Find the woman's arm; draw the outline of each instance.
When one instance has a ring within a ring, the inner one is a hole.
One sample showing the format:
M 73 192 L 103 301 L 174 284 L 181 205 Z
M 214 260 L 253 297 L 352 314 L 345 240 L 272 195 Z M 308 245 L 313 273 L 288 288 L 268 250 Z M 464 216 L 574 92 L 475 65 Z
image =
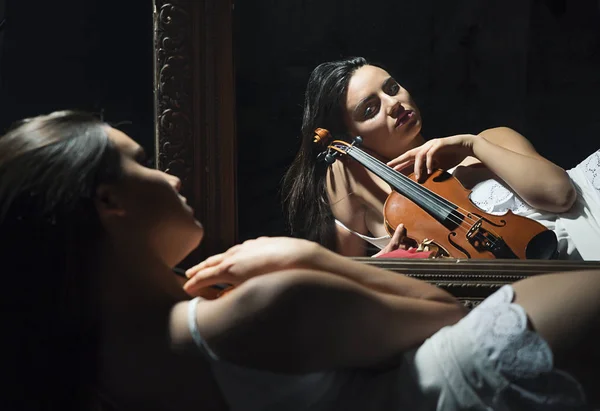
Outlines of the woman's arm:
M 414 164 L 415 174 L 418 178 L 426 172 L 430 175 L 434 168 L 448 169 L 457 165 L 470 156 L 475 157 L 507 184 L 524 200 L 534 208 L 555 212 L 564 212 L 571 208 L 576 199 L 576 192 L 566 171 L 538 154 L 530 143 L 521 135 L 515 131 L 505 127 L 485 130 L 477 136 L 467 134 L 429 140 L 421 146 L 410 150 L 387 163 L 396 169 L 401 169 L 409 164 Z
M 566 171 L 538 154 L 528 140 L 514 130 L 504 127 L 486 130 L 479 134 L 479 138 L 474 139 L 472 149 L 474 156 L 504 181 L 524 200 L 533 207 L 554 212 L 564 212 L 571 208 L 576 198 L 575 190 Z
M 354 281 L 377 292 L 425 300 L 445 302 L 452 302 L 456 301 L 452 295 L 443 290 L 428 283 L 400 274 L 382 269 L 375 266 L 363 264 L 359 262 L 343 257 L 323 248 L 320 248 L 316 250 L 302 267 L 323 271 Z
M 404 351 L 420 344 L 442 327 L 457 322 L 465 313 L 464 307 L 455 300 L 440 302 L 379 293 L 344 278 L 322 272 L 303 270 L 292 270 L 253 278 L 219 300 L 202 302 L 198 305 L 197 320 L 199 331 L 209 346 L 220 358 L 240 365 L 280 372 L 304 372 L 347 367 L 372 367 L 393 362 Z
M 262 237 L 233 247 L 224 253 L 213 256 L 188 270 L 186 274 L 189 279 L 184 288 L 190 295 L 197 295 L 204 288 L 215 284 L 226 283 L 237 285 L 254 277 L 282 270 L 297 269 L 317 270 L 350 280 L 378 292 L 418 299 L 447 302 L 456 301 L 451 295 L 439 288 L 422 281 L 358 262 L 342 256 L 324 248 L 316 243 L 305 240 L 281 237 L 274 238 Z

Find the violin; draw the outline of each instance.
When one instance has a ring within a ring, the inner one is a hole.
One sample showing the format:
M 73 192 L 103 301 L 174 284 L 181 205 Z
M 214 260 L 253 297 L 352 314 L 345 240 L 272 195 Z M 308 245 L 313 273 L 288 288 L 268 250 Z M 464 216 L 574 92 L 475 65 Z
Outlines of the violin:
M 357 136 L 352 143 L 336 139 L 327 146 L 327 150 L 319 154 L 318 159 L 331 164 L 340 156 L 346 155 L 357 161 L 388 184 L 392 189 L 384 204 L 384 224 L 387 231 L 391 236 L 399 224 L 403 223 L 408 232 L 408 245 L 428 244 L 430 250 L 436 250 L 439 256 L 457 258 L 492 259 L 496 258 L 519 259 L 551 259 L 557 257 L 557 239 L 555 234 L 537 221 L 513 214 L 510 210 L 502 215 L 495 215 L 484 212 L 471 202 L 470 197 L 471 190 L 466 189 L 455 177 L 443 170 L 436 170 L 420 184 L 413 173 L 407 176 L 389 166 L 359 148 L 363 138 Z M 315 142 L 329 136 L 329 131 L 322 129 L 316 129 Z

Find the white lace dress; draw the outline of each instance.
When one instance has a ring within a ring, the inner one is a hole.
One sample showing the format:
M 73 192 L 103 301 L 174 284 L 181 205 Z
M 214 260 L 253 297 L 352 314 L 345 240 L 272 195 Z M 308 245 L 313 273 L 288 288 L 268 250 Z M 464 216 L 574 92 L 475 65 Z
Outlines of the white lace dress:
M 474 204 L 486 212 L 493 214 L 503 214 L 510 209 L 515 214 L 527 217 L 538 221 L 556 234 L 558 241 L 559 259 L 590 260 L 600 260 L 600 149 L 589 156 L 576 167 L 567 171 L 576 189 L 578 195 L 575 205 L 568 212 L 557 214 L 534 209 L 521 200 L 517 195 L 508 188 L 495 180 L 483 181 L 474 187 L 470 197 Z
M 220 360 L 209 348 L 198 331 L 195 320 L 195 299 L 190 302 L 188 324 L 197 346 L 209 359 L 216 379 L 231 411 L 293 411 L 308 410 L 331 411 L 454 411 L 462 410 L 479 411 L 551 410 L 562 411 L 588 410 L 581 387 L 571 376 L 553 368 L 553 356 L 547 343 L 537 334 L 527 329 L 527 318 L 523 308 L 511 302 L 514 296 L 512 286 L 504 286 L 472 311 L 457 324 L 442 329 L 426 341 L 417 349 L 406 353 L 400 365 L 387 371 L 350 370 L 344 371 L 325 371 L 299 375 L 280 374 L 242 367 Z

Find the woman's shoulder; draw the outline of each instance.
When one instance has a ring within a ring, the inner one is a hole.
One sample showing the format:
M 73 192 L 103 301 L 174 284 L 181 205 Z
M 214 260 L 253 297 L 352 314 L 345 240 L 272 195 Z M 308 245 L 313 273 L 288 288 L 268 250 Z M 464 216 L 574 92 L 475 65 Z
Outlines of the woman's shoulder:
M 357 199 L 367 200 L 375 193 L 382 193 L 387 196 L 390 191 L 389 186 L 358 162 L 348 158 L 342 158 L 331 165 L 328 170 L 326 184 L 330 203 L 333 204 L 346 198 L 351 195 Z

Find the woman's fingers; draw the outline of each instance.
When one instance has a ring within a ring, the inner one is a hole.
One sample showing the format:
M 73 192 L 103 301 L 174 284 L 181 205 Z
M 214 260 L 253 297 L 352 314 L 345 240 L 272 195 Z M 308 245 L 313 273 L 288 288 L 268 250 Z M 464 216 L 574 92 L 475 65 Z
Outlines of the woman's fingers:
M 188 279 L 196 275 L 200 271 L 208 267 L 210 267 L 220 263 L 225 258 L 225 253 L 220 253 L 222 254 L 217 254 L 210 257 L 206 259 L 200 263 L 186 270 L 185 274 Z
M 417 180 L 418 182 L 421 178 L 422 173 L 423 175 L 424 168 L 426 165 L 426 157 L 428 149 L 426 146 L 425 148 L 415 155 L 414 166 L 414 173 Z
M 399 248 L 405 248 L 403 241 L 406 236 L 406 230 L 403 224 L 399 224 L 396 229 L 389 243 L 381 250 L 377 253 L 371 257 L 377 257 L 384 254 L 394 251 Z
M 400 247 L 401 246 L 403 241 L 406 236 L 406 230 L 404 226 L 404 224 L 399 224 L 396 229 L 394 233 L 390 242 L 390 244 L 392 244 L 394 248 L 393 247 L 394 250 Z
M 191 278 L 200 270 L 220 264 L 225 258 L 230 256 L 238 252 L 242 245 L 236 245 L 227 250 L 226 252 L 214 255 L 210 257 L 198 264 L 186 270 L 185 274 L 187 278 Z
M 391 167 L 396 168 L 401 165 L 409 162 L 409 155 L 408 157 L 409 152 L 407 152 L 388 162 L 387 165 Z
M 186 282 L 183 287 L 187 293 L 192 295 L 200 289 L 221 283 L 231 283 L 231 280 L 227 274 L 228 266 L 224 266 L 223 263 L 215 266 L 209 267 L 196 272 L 195 275 Z
M 439 146 L 435 145 L 437 146 L 433 146 L 427 151 L 426 158 L 426 164 L 427 174 L 429 175 L 432 173 L 433 169 L 434 161 L 434 157 L 436 153 Z
M 413 163 L 415 156 L 422 148 L 418 147 L 417 148 L 409 150 L 392 160 L 387 163 L 387 165 L 396 169 L 399 170 Z

